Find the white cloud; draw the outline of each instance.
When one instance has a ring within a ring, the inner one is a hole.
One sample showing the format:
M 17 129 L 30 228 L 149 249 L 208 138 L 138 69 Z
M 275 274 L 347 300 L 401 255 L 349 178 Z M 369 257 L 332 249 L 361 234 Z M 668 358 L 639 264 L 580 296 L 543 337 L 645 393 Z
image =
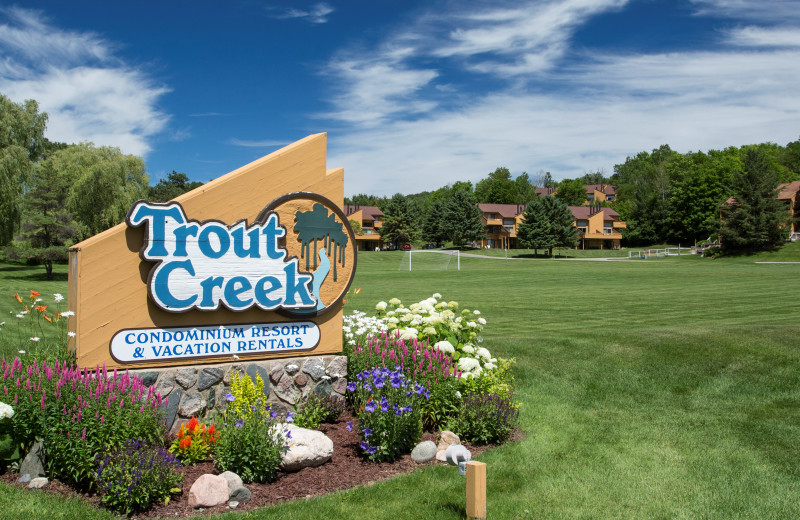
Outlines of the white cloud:
M 17 102 L 27 99 L 34 99 L 39 102 L 40 110 L 47 112 L 49 117 L 46 135 L 50 140 L 69 142 L 91 141 L 98 145 L 119 146 L 124 153 L 144 155 L 151 149 L 150 139 L 165 128 L 169 117 L 157 109 L 158 99 L 169 90 L 165 87 L 157 85 L 142 71 L 124 63 L 113 55 L 114 45 L 94 34 L 63 30 L 51 24 L 37 11 L 12 8 L 0 10 L 7 20 L 0 27 L 0 50 L 6 57 L 0 65 L 0 92 Z
M 800 20 L 800 9 L 798 9 L 797 0 L 771 0 L 767 2 L 763 0 L 690 0 L 697 8 L 695 14 L 701 16 L 709 16 L 735 18 L 744 18 L 753 20 L 785 22 L 789 20 Z
M 280 12 L 274 15 L 275 18 L 282 19 L 292 19 L 294 18 L 305 19 L 311 23 L 317 24 L 328 23 L 328 15 L 334 12 L 334 9 L 326 3 L 321 2 L 314 5 L 307 10 L 292 8 Z
M 772 27 L 768 28 L 751 26 L 730 30 L 728 37 L 728 42 L 738 46 L 765 47 L 800 47 L 800 29 L 796 28 Z

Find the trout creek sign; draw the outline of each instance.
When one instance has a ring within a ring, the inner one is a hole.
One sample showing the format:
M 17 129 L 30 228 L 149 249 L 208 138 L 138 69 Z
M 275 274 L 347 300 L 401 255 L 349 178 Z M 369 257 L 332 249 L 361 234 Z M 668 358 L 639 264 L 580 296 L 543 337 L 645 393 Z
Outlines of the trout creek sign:
M 325 135 L 318 133 L 166 203 L 136 202 L 129 210 L 125 223 L 73 247 L 70 252 L 70 310 L 76 300 L 77 355 L 82 364 L 106 363 L 112 366 L 159 366 L 231 361 L 240 357 L 264 358 L 341 352 L 341 304 L 355 274 L 356 245 L 354 232 L 340 207 L 343 196 L 343 171 L 324 169 Z M 101 310 L 102 316 L 85 315 L 93 309 Z M 94 305 L 90 295 L 100 298 L 100 305 Z M 137 255 L 136 266 L 129 255 Z

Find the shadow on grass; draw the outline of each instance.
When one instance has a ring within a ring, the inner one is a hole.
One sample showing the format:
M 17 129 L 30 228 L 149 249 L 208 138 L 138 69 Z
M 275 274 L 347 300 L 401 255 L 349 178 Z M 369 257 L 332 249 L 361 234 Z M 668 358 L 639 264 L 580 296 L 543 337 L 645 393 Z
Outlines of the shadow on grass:
M 30 272 L 23 275 L 7 275 L 3 276 L 4 279 L 11 280 L 40 281 L 68 281 L 68 273 L 53 272 L 50 280 L 47 279 L 46 272 L 42 270 L 43 271 Z M 4 271 L 7 269 L 0 269 L 0 271 Z

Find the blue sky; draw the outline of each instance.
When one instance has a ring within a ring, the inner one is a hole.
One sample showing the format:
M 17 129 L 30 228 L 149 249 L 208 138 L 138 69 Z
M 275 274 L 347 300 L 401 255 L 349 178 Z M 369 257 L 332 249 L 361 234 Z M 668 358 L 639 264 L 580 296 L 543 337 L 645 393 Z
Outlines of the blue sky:
M 195 180 L 208 181 L 314 132 L 328 132 L 328 167 L 345 167 L 345 195 L 365 192 L 383 195 L 431 190 L 458 180 L 477 181 L 501 165 L 514 173 L 549 171 L 559 180 L 603 168 L 607 175 L 628 156 L 666 144 L 681 152 L 772 141 L 783 145 L 800 137 L 800 0 L 648 0 L 458 1 L 262 2 L 249 0 L 177 2 L 29 1 L 0 4 L 0 92 L 17 102 L 33 97 L 50 116 L 46 134 L 51 140 L 119 146 L 125 152 L 143 156 L 153 183 L 175 169 Z

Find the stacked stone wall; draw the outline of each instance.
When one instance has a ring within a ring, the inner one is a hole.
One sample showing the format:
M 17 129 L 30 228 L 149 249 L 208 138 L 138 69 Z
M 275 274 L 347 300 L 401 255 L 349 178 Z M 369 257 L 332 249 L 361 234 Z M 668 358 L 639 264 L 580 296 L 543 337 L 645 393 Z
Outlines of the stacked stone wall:
M 154 385 L 163 398 L 169 397 L 165 409 L 167 426 L 174 432 L 182 423 L 194 416 L 200 419 L 208 417 L 213 411 L 223 409 L 226 403 L 225 396 L 229 390 L 232 371 L 248 375 L 254 382 L 259 374 L 264 384 L 263 391 L 272 407 L 280 413 L 292 409 L 298 400 L 312 392 L 343 399 L 347 384 L 347 357 L 331 355 L 245 362 L 138 370 L 129 370 L 131 376 L 138 375 L 146 386 Z

